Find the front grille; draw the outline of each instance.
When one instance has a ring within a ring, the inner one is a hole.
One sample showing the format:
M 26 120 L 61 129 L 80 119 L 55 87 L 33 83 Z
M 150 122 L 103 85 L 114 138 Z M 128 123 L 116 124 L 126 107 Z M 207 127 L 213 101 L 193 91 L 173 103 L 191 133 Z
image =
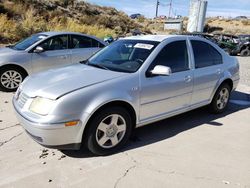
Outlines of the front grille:
M 17 102 L 18 106 L 21 108 L 23 108 L 25 104 L 29 98 L 25 93 L 21 92 L 18 97 Z

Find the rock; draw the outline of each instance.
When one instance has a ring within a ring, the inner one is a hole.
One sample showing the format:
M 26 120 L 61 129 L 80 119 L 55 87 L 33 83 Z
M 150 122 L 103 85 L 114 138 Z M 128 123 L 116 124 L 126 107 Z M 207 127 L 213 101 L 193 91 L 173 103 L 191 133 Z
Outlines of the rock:
M 66 157 L 66 155 L 63 155 L 59 158 L 57 159 L 60 160 Z
M 223 180 L 223 183 L 226 184 L 230 184 L 230 182 Z
M 40 158 L 46 158 L 49 153 L 48 154 L 48 149 L 44 149 L 43 148 L 42 153 L 39 157 Z
M 66 156 L 67 155 L 62 155 L 61 158 L 65 158 Z
M 41 163 L 44 164 L 46 164 L 46 162 Z
M 50 180 L 49 178 L 48 182 L 52 182 L 51 178 Z

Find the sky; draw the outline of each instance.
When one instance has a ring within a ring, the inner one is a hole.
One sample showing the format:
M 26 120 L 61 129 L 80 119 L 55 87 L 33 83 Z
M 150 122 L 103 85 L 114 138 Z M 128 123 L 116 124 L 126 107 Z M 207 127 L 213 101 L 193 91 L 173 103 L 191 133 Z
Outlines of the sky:
M 239 16 L 250 16 L 250 0 L 208 0 L 207 17 L 214 16 L 234 17 Z M 155 16 L 156 0 L 85 0 L 88 2 L 99 5 L 115 7 L 117 9 L 123 11 L 129 15 L 131 14 L 138 13 L 142 14 L 147 17 L 151 18 Z M 188 14 L 190 0 L 172 0 L 172 5 L 171 16 L 178 15 L 187 16 Z M 168 16 L 169 10 L 169 6 L 170 0 L 160 0 L 159 12 L 158 16 L 159 15 L 164 15 Z

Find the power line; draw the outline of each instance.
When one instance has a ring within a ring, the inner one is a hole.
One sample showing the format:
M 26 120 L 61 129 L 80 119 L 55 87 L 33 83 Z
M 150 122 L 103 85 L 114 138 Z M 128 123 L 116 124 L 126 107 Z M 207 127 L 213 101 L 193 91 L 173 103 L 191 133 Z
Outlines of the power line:
M 173 0 L 169 0 L 171 1 L 168 3 L 163 3 L 158 0 L 157 0 L 156 5 L 156 19 L 158 16 L 159 6 L 169 6 L 169 13 L 168 15 L 169 19 L 171 15 L 171 11 L 173 14 Z

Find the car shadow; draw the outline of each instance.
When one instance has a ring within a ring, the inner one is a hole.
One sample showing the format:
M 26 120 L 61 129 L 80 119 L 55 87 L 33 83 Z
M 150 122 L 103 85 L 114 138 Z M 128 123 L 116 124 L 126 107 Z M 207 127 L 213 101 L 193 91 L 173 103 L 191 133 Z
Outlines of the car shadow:
M 216 120 L 230 115 L 241 110 L 243 110 L 250 107 L 250 95 L 242 92 L 234 91 L 231 96 L 231 100 L 236 101 L 246 101 L 246 104 L 240 104 L 230 102 L 227 111 L 221 114 L 213 114 L 209 113 L 207 107 L 204 107 L 179 115 L 157 122 L 150 124 L 140 128 L 136 129 L 135 130 L 127 146 L 119 152 L 122 152 L 141 147 L 155 143 L 176 136 L 181 133 L 199 126 L 227 126 L 223 124 Z M 86 149 L 82 148 L 81 150 L 77 151 L 63 151 L 63 153 L 69 157 L 78 158 L 86 158 L 95 156 Z

